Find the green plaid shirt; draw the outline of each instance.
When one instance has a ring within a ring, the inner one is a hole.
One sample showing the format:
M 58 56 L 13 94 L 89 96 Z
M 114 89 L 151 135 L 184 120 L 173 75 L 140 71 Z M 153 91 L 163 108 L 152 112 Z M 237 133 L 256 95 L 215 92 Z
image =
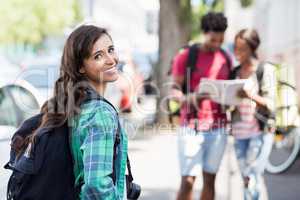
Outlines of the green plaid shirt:
M 97 100 L 91 100 L 81 106 L 81 113 L 72 120 L 71 148 L 74 160 L 75 186 L 83 182 L 84 183 L 81 188 L 80 199 L 91 200 L 120 200 L 124 198 L 126 164 L 127 160 L 127 137 L 123 129 L 120 127 L 120 135 L 121 141 L 116 152 L 117 157 L 115 162 L 116 184 L 114 185 L 111 177 L 113 165 L 113 151 L 118 125 L 118 116 L 113 107 L 106 102 Z

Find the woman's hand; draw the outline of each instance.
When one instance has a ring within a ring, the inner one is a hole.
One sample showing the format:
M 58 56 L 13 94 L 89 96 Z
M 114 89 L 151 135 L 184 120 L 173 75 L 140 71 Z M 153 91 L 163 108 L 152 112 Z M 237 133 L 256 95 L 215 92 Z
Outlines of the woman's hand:
M 241 98 L 246 98 L 250 99 L 260 106 L 266 106 L 266 102 L 264 98 L 261 96 L 260 95 L 251 93 L 251 91 L 246 89 L 240 89 L 242 90 L 238 91 L 237 96 Z
M 184 95 L 182 91 L 178 89 L 172 88 L 171 91 L 171 95 L 176 98 L 182 98 Z
M 241 98 L 247 98 L 252 99 L 252 95 L 253 96 L 250 91 L 245 89 L 242 89 L 238 91 L 237 96 Z

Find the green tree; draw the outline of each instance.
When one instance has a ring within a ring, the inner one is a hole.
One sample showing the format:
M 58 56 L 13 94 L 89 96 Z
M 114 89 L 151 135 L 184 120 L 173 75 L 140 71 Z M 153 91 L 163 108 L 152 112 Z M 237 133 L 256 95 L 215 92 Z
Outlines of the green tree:
M 251 6 L 253 4 L 254 0 L 240 0 L 241 4 L 241 6 L 245 8 Z
M 156 68 L 156 77 L 157 85 L 160 91 L 159 96 L 158 103 L 158 107 L 157 118 L 160 123 L 167 123 L 167 116 L 165 112 L 165 104 L 164 99 L 166 96 L 169 89 L 165 83 L 167 83 L 166 77 L 170 66 L 171 60 L 175 54 L 178 49 L 189 41 L 190 39 L 192 27 L 192 8 L 190 0 L 160 0 L 159 23 L 159 62 Z
M 35 45 L 40 43 L 46 35 L 60 34 L 66 26 L 70 25 L 81 19 L 81 15 L 79 11 L 79 4 L 77 0 L 63 0 L 65 1 L 57 0 L 0 0 L 0 14 L 1 12 L 0 19 L 1 28 L 0 31 L 0 44 L 31 44 Z

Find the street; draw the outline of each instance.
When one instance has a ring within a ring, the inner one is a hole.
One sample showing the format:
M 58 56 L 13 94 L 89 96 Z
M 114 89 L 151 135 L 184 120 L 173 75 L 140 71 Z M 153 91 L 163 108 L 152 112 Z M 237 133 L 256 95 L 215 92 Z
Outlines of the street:
M 298 159 L 288 171 L 284 173 L 276 175 L 273 175 L 266 173 L 265 177 L 266 183 L 268 189 L 269 199 L 274 200 L 280 200 L 284 199 L 293 200 L 298 200 L 300 195 L 299 187 L 300 173 L 300 160 L 298 156 Z

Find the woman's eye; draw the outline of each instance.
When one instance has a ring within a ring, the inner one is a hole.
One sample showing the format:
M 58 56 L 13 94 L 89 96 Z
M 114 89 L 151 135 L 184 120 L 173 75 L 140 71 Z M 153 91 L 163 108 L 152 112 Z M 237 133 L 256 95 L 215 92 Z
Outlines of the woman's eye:
M 97 54 L 94 58 L 97 60 L 103 57 L 102 56 L 101 54 Z
M 108 52 L 111 53 L 115 52 L 114 51 L 114 48 L 109 48 Z

